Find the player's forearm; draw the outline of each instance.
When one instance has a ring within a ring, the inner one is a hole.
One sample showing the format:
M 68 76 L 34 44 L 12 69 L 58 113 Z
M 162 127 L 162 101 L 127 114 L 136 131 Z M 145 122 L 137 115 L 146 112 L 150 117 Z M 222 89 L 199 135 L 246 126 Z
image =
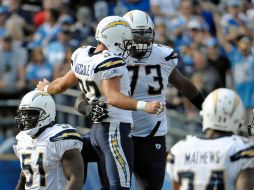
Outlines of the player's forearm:
M 175 68 L 170 76 L 170 80 L 171 82 L 190 102 L 199 109 L 201 109 L 202 102 L 204 101 L 204 98 L 200 91 L 197 88 L 189 79 L 184 76 L 176 69 Z
M 47 91 L 48 93 L 53 95 L 54 94 L 59 94 L 67 90 L 67 89 L 71 87 L 71 85 L 69 86 L 63 83 L 62 81 L 62 77 L 58 78 L 53 81 L 49 84 L 48 85 Z
M 121 109 L 130 110 L 136 110 L 137 104 L 137 100 L 136 100 L 125 95 L 119 92 L 113 92 L 109 94 L 108 94 L 107 98 L 106 96 L 107 104 L 108 104 Z
M 65 190 L 82 190 L 83 185 L 83 181 L 81 180 L 77 177 L 72 177 L 67 183 L 66 188 L 65 186 Z

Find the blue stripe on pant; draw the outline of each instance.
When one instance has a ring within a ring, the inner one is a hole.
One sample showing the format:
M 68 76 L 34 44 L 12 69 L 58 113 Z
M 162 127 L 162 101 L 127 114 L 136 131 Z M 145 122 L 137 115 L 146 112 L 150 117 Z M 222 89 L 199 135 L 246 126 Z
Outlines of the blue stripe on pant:
M 109 123 L 105 122 L 103 123 L 94 123 L 91 130 L 91 143 L 95 150 L 98 156 L 99 161 L 98 163 L 100 179 L 104 189 L 117 190 L 125 189 L 129 189 L 131 185 L 131 180 L 133 164 L 133 146 L 132 139 L 130 133 L 131 128 L 131 124 L 127 123 Z

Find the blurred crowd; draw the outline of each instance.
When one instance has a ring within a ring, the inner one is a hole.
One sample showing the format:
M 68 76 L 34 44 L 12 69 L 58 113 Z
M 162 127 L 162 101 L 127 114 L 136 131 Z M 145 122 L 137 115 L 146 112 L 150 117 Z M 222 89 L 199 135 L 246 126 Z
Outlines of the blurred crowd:
M 178 67 L 184 75 L 190 78 L 197 87 L 206 95 L 216 88 L 225 87 L 235 89 L 242 99 L 246 108 L 246 116 L 254 106 L 254 0 L 125 0 L 21 0 L 1 0 L 0 13 L 0 99 L 15 98 L 21 97 L 25 92 L 34 88 L 36 83 L 44 78 L 50 81 L 61 76 L 70 69 L 70 57 L 76 48 L 83 45 L 96 45 L 94 34 L 97 22 L 107 15 L 122 15 L 129 10 L 139 9 L 147 12 L 153 18 L 155 25 L 155 42 L 170 46 L 177 50 L 180 56 Z M 168 86 L 167 107 L 178 111 L 186 115 L 189 120 L 195 119 L 198 115 L 198 111 L 172 87 Z M 66 101 L 60 98 L 60 102 Z

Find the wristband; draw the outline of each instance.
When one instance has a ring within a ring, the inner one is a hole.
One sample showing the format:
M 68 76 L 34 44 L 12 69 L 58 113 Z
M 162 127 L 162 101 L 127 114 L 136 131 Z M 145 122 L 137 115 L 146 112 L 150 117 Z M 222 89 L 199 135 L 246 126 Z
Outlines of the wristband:
M 194 98 L 190 99 L 190 102 L 194 105 L 196 105 L 194 106 L 200 110 L 202 109 L 202 104 L 204 100 L 204 99 L 203 95 L 199 92 Z
M 48 93 L 48 86 L 50 85 L 47 85 L 45 86 L 43 91 Z
M 144 111 L 145 109 L 145 105 L 146 107 L 147 102 L 143 101 L 138 101 L 136 106 L 136 110 Z

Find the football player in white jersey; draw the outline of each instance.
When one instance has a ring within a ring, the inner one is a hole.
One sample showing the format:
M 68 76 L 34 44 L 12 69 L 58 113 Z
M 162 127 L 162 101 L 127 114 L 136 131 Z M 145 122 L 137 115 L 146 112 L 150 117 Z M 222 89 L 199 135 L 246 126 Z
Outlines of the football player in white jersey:
M 154 26 L 152 20 L 144 11 L 134 10 L 125 14 L 124 17 L 128 22 L 132 28 L 133 42 L 131 49 L 130 56 L 125 59 L 129 73 L 129 77 L 131 82 L 131 96 L 136 99 L 150 101 L 158 100 L 165 103 L 165 99 L 168 82 L 169 81 L 199 109 L 201 109 L 201 105 L 203 101 L 203 97 L 194 85 L 185 77 L 180 73 L 176 67 L 178 60 L 178 55 L 172 48 L 158 44 L 153 44 L 154 38 Z M 134 171 L 137 183 L 138 189 L 147 189 L 160 190 L 163 185 L 165 171 L 166 153 L 166 149 L 165 136 L 167 132 L 167 120 L 165 111 L 159 115 L 152 115 L 139 111 L 132 112 L 134 122 L 134 126 L 131 131 L 133 137 L 134 147 Z M 85 114 L 85 104 L 84 102 L 75 107 L 76 109 Z
M 221 88 L 214 91 L 208 95 L 203 104 L 201 114 L 203 118 L 203 127 L 204 137 L 193 136 L 179 142 L 171 148 L 170 163 L 167 168 L 167 171 L 172 175 L 174 190 L 193 190 L 191 189 L 204 190 L 214 189 L 223 190 L 254 190 L 254 144 L 250 142 L 247 138 L 236 135 L 240 127 L 243 127 L 245 112 L 242 102 L 239 97 L 234 91 L 225 88 Z
M 81 154 L 82 144 L 81 137 L 72 126 L 65 124 L 55 124 L 55 117 L 56 113 L 54 100 L 48 93 L 36 90 L 34 90 L 26 94 L 23 98 L 18 109 L 16 119 L 17 126 L 20 131 L 16 138 L 16 142 L 13 147 L 16 154 L 20 161 L 21 169 L 20 178 L 16 188 L 18 190 L 42 189 L 47 190 L 81 190 L 83 186 L 83 182 L 84 178 L 82 170 L 83 168 L 83 162 Z
M 90 46 L 78 48 L 72 55 L 72 69 L 64 76 L 55 80 L 50 83 L 46 81 L 40 81 L 36 88 L 54 94 L 62 92 L 78 82 L 81 89 L 90 103 L 97 101 L 107 102 L 108 108 L 108 117 L 102 123 L 94 123 L 91 130 L 91 142 L 96 151 L 99 156 L 99 166 L 101 181 L 104 189 L 129 189 L 131 184 L 131 179 L 133 160 L 133 147 L 130 132 L 131 126 L 133 122 L 132 117 L 131 110 L 138 110 L 153 114 L 160 114 L 163 110 L 163 104 L 158 101 L 152 101 L 148 102 L 142 101 L 138 101 L 129 97 L 129 85 L 130 87 L 128 72 L 123 57 L 126 58 L 130 52 L 132 36 L 130 27 L 124 18 L 116 16 L 110 16 L 101 20 L 98 25 L 96 31 L 96 38 L 99 43 L 96 48 Z
M 197 107 L 200 109 L 203 101 L 203 97 L 196 87 L 185 77 L 180 73 L 176 67 L 178 62 L 178 56 L 173 48 L 159 44 L 154 44 L 154 25 L 150 17 L 145 12 L 137 10 L 134 10 L 127 13 L 123 16 L 128 22 L 132 28 L 133 40 L 133 44 L 130 55 L 126 60 L 127 66 L 129 73 L 131 84 L 131 94 L 134 99 L 143 99 L 147 101 L 158 100 L 165 103 L 165 99 L 167 88 L 169 82 L 173 85 Z M 168 123 L 167 125 L 166 111 L 159 115 L 150 115 L 138 111 L 132 113 L 134 122 L 134 126 L 131 131 L 133 137 L 134 149 L 134 171 L 137 182 L 138 189 L 145 189 L 160 190 L 163 185 L 165 171 L 166 153 L 165 135 L 167 134 Z

